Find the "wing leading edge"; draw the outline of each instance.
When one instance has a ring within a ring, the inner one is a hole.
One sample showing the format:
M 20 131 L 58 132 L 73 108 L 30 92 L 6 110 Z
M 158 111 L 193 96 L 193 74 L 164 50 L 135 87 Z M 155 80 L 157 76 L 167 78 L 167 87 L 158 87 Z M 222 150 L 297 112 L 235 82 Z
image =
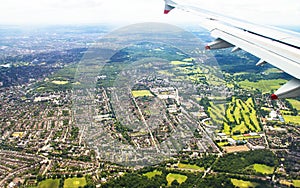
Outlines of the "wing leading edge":
M 270 63 L 295 78 L 288 82 L 270 96 L 274 99 L 292 97 L 296 97 L 300 96 L 300 34 L 293 32 L 271 27 L 262 26 L 224 16 L 202 9 L 196 6 L 187 5 L 180 2 L 176 2 L 172 0 L 165 0 L 166 5 L 165 14 L 169 13 L 173 8 L 177 8 L 194 13 L 200 16 L 201 20 L 203 26 L 210 30 L 211 34 L 216 40 L 206 45 L 206 49 L 219 49 L 233 47 L 232 53 L 241 49 L 246 51 L 260 58 L 260 61 L 255 65 L 260 66 L 266 63 Z

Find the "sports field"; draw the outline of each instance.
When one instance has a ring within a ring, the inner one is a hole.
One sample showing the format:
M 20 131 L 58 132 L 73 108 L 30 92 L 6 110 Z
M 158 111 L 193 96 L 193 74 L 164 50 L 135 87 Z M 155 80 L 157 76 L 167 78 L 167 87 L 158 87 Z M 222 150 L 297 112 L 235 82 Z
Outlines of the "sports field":
M 178 180 L 176 181 L 180 184 L 186 181 L 187 180 L 187 176 L 179 174 L 177 174 L 169 173 L 166 178 L 168 182 L 168 186 L 170 186 L 173 181 L 176 180 Z
M 227 152 L 225 153 L 231 153 L 244 151 L 248 151 L 250 150 L 246 145 L 242 145 L 240 146 L 227 146 L 222 148 Z
M 134 97 L 138 97 L 149 96 L 153 96 L 152 93 L 148 90 L 134 90 L 136 91 L 132 91 L 133 98 Z
M 233 97 L 231 102 L 229 103 L 227 107 L 225 117 L 226 115 L 226 119 L 223 124 L 223 128 L 222 132 L 223 132 L 228 135 L 229 134 L 233 134 L 239 131 L 242 135 L 243 134 L 248 131 L 254 132 L 258 132 L 262 130 L 261 129 L 254 106 L 254 102 L 252 98 L 249 98 L 245 101 Z
M 75 188 L 82 187 L 86 185 L 86 180 L 83 176 L 82 178 L 69 178 L 64 181 L 64 188 Z
M 45 180 L 41 182 L 38 184 L 38 188 L 58 188 L 59 186 L 59 179 L 49 179 Z

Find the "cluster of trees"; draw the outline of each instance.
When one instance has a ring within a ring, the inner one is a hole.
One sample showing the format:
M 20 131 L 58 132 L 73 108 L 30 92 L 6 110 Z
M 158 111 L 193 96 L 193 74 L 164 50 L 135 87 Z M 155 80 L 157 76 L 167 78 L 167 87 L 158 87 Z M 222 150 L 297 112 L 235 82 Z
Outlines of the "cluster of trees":
M 210 100 L 206 97 L 202 98 L 199 102 L 199 105 L 203 106 L 206 113 L 208 113 L 208 107 L 211 107 L 210 102 Z
M 151 178 L 144 176 L 143 173 L 147 173 L 143 169 L 137 172 L 128 173 L 123 176 L 113 180 L 101 186 L 105 188 L 111 187 L 120 188 L 145 188 L 168 187 L 174 188 L 181 187 L 179 188 L 201 187 L 206 188 L 224 187 L 233 188 L 234 186 L 231 181 L 230 177 L 225 175 L 213 175 L 202 178 L 203 173 L 189 173 L 180 171 L 176 171 L 172 170 L 173 173 L 183 174 L 188 177 L 186 181 L 180 184 L 177 180 L 172 181 L 171 185 L 168 185 L 167 178 L 166 180 L 167 175 L 171 172 L 163 168 L 160 168 L 160 171 L 162 171 L 162 175 L 157 175 Z
M 204 156 L 200 159 L 198 159 L 188 158 L 184 160 L 181 160 L 180 162 L 185 164 L 189 164 L 196 165 L 200 167 L 204 167 L 206 169 L 210 167 L 215 161 L 217 157 L 216 155 L 209 154 Z
M 121 188 L 125 187 L 132 188 L 146 188 L 144 187 L 150 188 L 152 187 L 153 188 L 167 185 L 166 175 L 164 172 L 161 176 L 157 175 L 152 178 L 149 179 L 149 178 L 138 173 L 128 173 L 123 176 L 113 180 L 107 183 L 102 186 L 104 188 L 108 188 L 112 187 L 117 188 Z
M 247 169 L 250 165 L 259 164 L 264 164 L 272 167 L 277 165 L 278 163 L 277 159 L 275 155 L 272 151 L 266 150 L 254 150 L 252 151 L 244 152 L 227 154 L 222 159 L 221 157 L 213 167 L 214 172 L 215 171 L 221 172 L 240 173 L 249 173 L 251 174 L 256 173 L 251 169 Z

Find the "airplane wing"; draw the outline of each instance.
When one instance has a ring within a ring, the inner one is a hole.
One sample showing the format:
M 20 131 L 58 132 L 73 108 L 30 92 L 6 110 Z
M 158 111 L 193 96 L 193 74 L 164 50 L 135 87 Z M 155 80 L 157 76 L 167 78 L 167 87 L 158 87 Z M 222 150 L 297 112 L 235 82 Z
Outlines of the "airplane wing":
M 273 27 L 263 26 L 240 20 L 228 17 L 203 9 L 199 6 L 187 4 L 183 1 L 175 0 L 165 0 L 165 9 L 164 13 L 168 14 L 172 9 L 177 8 L 199 15 L 199 21 L 201 21 L 203 27 L 207 28 L 215 39 L 216 40 L 206 45 L 206 49 L 219 49 L 233 47 L 232 52 L 234 52 L 242 49 L 260 58 L 260 61 L 255 65 L 260 66 L 266 63 L 271 64 L 292 76 L 295 77 L 284 85 L 273 94 L 271 96 L 272 99 L 296 97 L 300 96 L 300 34 L 295 32 L 285 30 Z

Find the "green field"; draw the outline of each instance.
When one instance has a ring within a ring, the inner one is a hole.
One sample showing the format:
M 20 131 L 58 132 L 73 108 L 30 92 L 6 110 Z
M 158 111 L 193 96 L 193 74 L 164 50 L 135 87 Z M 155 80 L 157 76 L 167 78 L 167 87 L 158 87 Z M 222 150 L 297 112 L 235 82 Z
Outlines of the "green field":
M 38 184 L 38 188 L 58 188 L 59 186 L 59 179 L 49 179 L 45 180 L 41 182 Z
M 224 115 L 225 113 L 225 104 L 215 104 L 212 102 L 210 102 L 210 106 L 212 106 L 208 108 L 208 110 L 210 117 L 214 123 L 221 125 L 224 121 L 225 119 Z
M 199 170 L 203 171 L 206 170 L 202 167 L 200 167 L 196 165 L 187 164 L 179 163 L 178 166 L 178 168 L 182 169 L 193 170 Z
M 56 80 L 52 81 L 53 84 L 60 85 L 64 85 L 70 83 L 67 81 L 61 81 Z
M 217 145 L 221 147 L 227 146 L 229 143 L 230 142 L 217 142 Z
M 159 171 L 155 170 L 151 172 L 148 172 L 142 175 L 148 177 L 150 179 L 156 175 L 159 175 L 159 177 L 162 173 L 162 171 Z
M 285 121 L 285 122 L 295 124 L 300 124 L 300 116 L 299 115 L 297 116 L 287 115 L 283 115 L 283 117 Z
M 300 101 L 299 100 L 291 99 L 287 99 L 287 101 L 289 101 L 292 105 L 292 106 L 298 110 L 299 112 L 300 110 Z
M 274 170 L 274 167 L 271 167 L 266 165 L 258 164 L 254 164 L 253 167 L 253 169 L 257 172 L 264 174 L 273 174 Z
M 166 178 L 168 182 L 168 186 L 170 186 L 173 181 L 176 180 L 178 180 L 176 181 L 180 184 L 186 181 L 187 180 L 187 176 L 179 174 L 177 174 L 169 173 Z
M 82 178 L 70 178 L 65 180 L 64 183 L 64 188 L 75 188 L 82 187 L 86 185 L 86 180 L 83 176 Z
M 293 185 L 296 187 L 300 187 L 300 180 L 293 180 Z
M 241 87 L 246 89 L 250 89 L 255 90 L 253 89 L 258 89 L 264 93 L 268 93 L 272 90 L 276 90 L 280 88 L 281 86 L 282 85 L 286 83 L 287 81 L 283 79 L 275 79 L 273 80 L 261 80 L 257 82 L 251 82 L 247 80 L 239 82 L 239 83 Z
M 254 187 L 258 186 L 259 184 L 248 181 L 246 181 L 235 179 L 231 179 L 232 184 L 237 187 L 243 188 Z
M 259 122 L 257 118 L 256 110 L 254 108 L 254 103 L 252 98 L 249 98 L 245 101 L 233 97 L 231 102 L 228 105 L 226 111 L 226 120 L 223 124 L 223 128 L 222 132 L 228 135 L 229 134 L 233 134 L 237 132 L 239 132 L 242 134 L 249 131 L 256 132 L 262 131 Z
M 171 63 L 169 64 L 176 65 L 185 65 L 190 64 L 190 62 L 180 61 L 171 61 Z
M 132 91 L 133 98 L 134 97 L 140 97 L 149 96 L 153 96 L 153 94 L 148 90 L 135 90 L 137 91 Z

